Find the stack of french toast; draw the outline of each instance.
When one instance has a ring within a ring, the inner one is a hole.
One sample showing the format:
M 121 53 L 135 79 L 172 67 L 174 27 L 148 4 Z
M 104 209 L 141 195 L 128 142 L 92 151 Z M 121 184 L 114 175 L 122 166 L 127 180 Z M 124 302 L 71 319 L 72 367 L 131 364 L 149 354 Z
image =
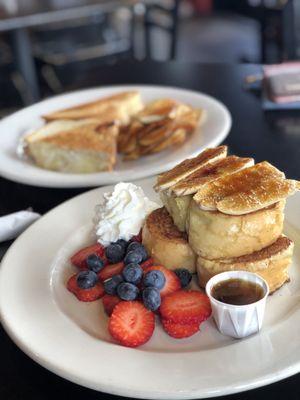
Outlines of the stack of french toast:
M 287 179 L 283 173 L 266 161 L 255 164 L 253 159 L 227 155 L 227 146 L 221 146 L 206 150 L 194 158 L 185 160 L 171 170 L 159 176 L 154 187 L 160 195 L 164 206 L 152 212 L 147 219 L 143 231 L 143 242 L 154 260 L 170 268 L 184 267 L 198 274 L 199 285 L 204 288 L 207 282 L 212 276 L 221 272 L 235 270 L 245 270 L 260 274 L 268 283 L 272 293 L 289 280 L 288 269 L 293 251 L 293 242 L 283 234 L 284 210 L 286 198 L 300 188 L 299 182 Z
M 125 159 L 136 159 L 142 156 L 159 152 L 169 147 L 183 143 L 199 124 L 204 121 L 205 114 L 204 110 L 196 109 L 184 103 L 167 98 L 155 100 L 144 106 L 140 93 L 136 91 L 130 91 L 116 94 L 77 106 L 53 112 L 44 116 L 45 125 L 24 137 L 25 153 L 40 167 L 50 170 L 71 173 L 89 173 L 103 171 L 111 171 L 116 163 L 117 152 L 122 153 Z

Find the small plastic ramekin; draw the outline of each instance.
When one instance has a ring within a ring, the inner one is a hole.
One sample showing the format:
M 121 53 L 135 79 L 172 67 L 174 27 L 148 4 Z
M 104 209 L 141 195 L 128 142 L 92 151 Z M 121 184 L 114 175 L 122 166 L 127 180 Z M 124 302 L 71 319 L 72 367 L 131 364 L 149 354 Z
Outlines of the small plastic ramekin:
M 257 274 L 245 271 L 228 271 L 215 275 L 207 282 L 206 289 L 206 293 L 210 300 L 212 308 L 212 314 L 216 324 L 220 332 L 225 335 L 240 339 L 256 333 L 261 329 L 264 315 L 266 300 L 269 293 L 269 287 L 266 281 Z M 221 302 L 214 298 L 211 293 L 214 286 L 219 283 L 230 279 L 239 279 L 252 282 L 262 287 L 264 295 L 261 299 L 256 302 L 245 305 L 234 305 Z

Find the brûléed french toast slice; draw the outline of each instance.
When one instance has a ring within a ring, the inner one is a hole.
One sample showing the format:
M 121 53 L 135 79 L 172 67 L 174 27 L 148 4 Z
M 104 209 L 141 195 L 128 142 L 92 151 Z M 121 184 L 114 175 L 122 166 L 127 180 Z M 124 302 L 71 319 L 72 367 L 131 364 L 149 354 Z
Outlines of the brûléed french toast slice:
M 112 123 L 106 124 L 100 124 L 96 119 L 88 119 L 79 121 L 65 120 L 60 120 L 51 122 L 31 133 L 24 138 L 25 150 L 28 156 L 32 158 L 39 167 L 55 171 L 71 173 L 88 173 L 112 170 L 114 164 L 116 160 L 116 140 L 119 127 Z
M 142 234 L 142 241 L 147 250 L 149 256 L 153 258 L 155 263 L 160 264 L 170 269 L 182 268 L 186 268 L 192 273 L 196 272 L 196 257 L 187 240 L 187 234 L 180 232 L 174 224 L 172 218 L 164 207 L 162 207 L 153 211 L 147 218 L 143 227 Z
M 222 177 L 203 186 L 196 194 L 193 198 L 201 209 L 210 211 L 217 210 L 225 214 L 234 215 L 241 215 L 253 212 L 269 206 L 293 194 L 297 189 L 296 181 L 286 179 L 284 174 L 266 161 L 264 161 L 253 166 L 232 174 Z
M 140 93 L 137 91 L 128 91 L 119 93 L 90 102 L 65 109 L 56 111 L 46 115 L 43 117 L 46 121 L 61 120 L 76 120 L 90 118 L 95 118 L 100 120 L 102 124 L 113 121 L 118 122 L 121 124 L 128 124 L 132 115 L 137 113 L 143 108 L 143 104 Z
M 197 262 L 197 269 L 199 285 L 204 288 L 208 280 L 215 275 L 226 271 L 241 270 L 245 270 L 251 272 L 256 273 L 266 280 L 269 286 L 271 293 L 280 288 L 285 282 L 289 281 L 288 268 L 291 262 L 294 244 L 292 240 L 282 235 L 272 244 L 259 251 L 254 252 L 248 255 L 242 256 L 235 258 L 209 260 L 202 257 L 198 257 Z

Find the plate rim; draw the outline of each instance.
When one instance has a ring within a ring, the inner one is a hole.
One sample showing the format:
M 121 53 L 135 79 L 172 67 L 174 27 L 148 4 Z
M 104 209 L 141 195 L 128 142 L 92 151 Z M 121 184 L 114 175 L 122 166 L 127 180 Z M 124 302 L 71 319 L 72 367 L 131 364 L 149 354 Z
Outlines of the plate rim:
M 40 355 L 32 351 L 29 346 L 20 339 L 20 332 L 18 335 L 13 331 L 4 317 L 3 305 L 0 301 L 0 316 L 1 322 L 5 330 L 14 342 L 22 351 L 39 364 L 55 374 L 73 382 L 95 390 L 99 390 L 116 395 L 138 398 L 165 399 L 188 399 L 205 398 L 237 393 L 268 385 L 296 374 L 300 371 L 300 359 L 292 365 L 285 367 L 279 371 L 274 371 L 266 374 L 258 380 L 252 381 L 250 377 L 248 381 L 240 382 L 234 386 L 219 387 L 217 391 L 212 390 L 203 392 L 195 389 L 193 392 L 184 390 L 177 393 L 153 392 L 142 391 L 138 392 L 135 390 L 111 386 L 103 383 L 100 386 L 96 384 L 92 385 L 84 380 L 75 376 L 67 371 L 62 371 L 58 366 L 49 365 L 46 359 L 41 358 Z M 43 224 L 45 218 L 52 214 L 56 213 L 57 209 L 64 208 L 72 203 L 76 199 L 82 198 L 95 192 L 108 190 L 112 185 L 101 188 L 97 188 L 78 195 L 66 201 L 47 212 L 43 217 L 33 224 L 17 239 L 13 243 L 4 256 L 0 268 L 0 284 L 3 279 L 3 266 L 18 246 L 23 236 L 30 235 L 31 230 L 35 229 L 37 224 Z M 142 186 L 148 182 L 152 182 L 153 178 L 146 178 L 139 182 Z M 297 195 L 300 199 L 300 194 Z
M 166 165 L 162 163 L 156 166 L 151 172 L 135 171 L 135 179 L 122 177 L 122 171 L 119 172 L 115 170 L 110 172 L 108 177 L 102 176 L 108 172 L 103 172 L 88 174 L 67 174 L 57 172 L 57 179 L 52 177 L 50 183 L 46 177 L 38 177 L 38 180 L 30 176 L 20 174 L 12 169 L 7 169 L 5 165 L 2 165 L 1 158 L 2 151 L 0 149 L 0 176 L 15 182 L 38 187 L 55 188 L 88 188 L 103 185 L 109 185 L 117 182 L 121 180 L 140 180 L 160 173 L 174 166 L 185 158 L 193 157 L 206 147 L 213 147 L 223 142 L 228 135 L 232 126 L 232 117 L 230 111 L 224 103 L 213 96 L 199 91 L 174 86 L 150 84 L 118 84 L 114 85 L 103 85 L 96 87 L 86 88 L 74 91 L 70 91 L 57 95 L 49 97 L 27 107 L 21 109 L 12 114 L 5 117 L 0 120 L 0 125 L 9 123 L 10 119 L 18 118 L 23 112 L 27 112 L 48 102 L 50 103 L 68 97 L 79 97 L 84 93 L 92 93 L 100 92 L 98 96 L 101 96 L 101 91 L 136 90 L 150 89 L 157 90 L 172 90 L 188 94 L 188 93 L 205 98 L 214 103 L 224 118 L 224 125 L 216 137 L 192 151 L 188 154 L 168 162 Z M 45 172 L 55 173 L 55 171 L 49 171 L 36 167 L 41 175 Z M 71 177 L 79 181 L 67 181 Z

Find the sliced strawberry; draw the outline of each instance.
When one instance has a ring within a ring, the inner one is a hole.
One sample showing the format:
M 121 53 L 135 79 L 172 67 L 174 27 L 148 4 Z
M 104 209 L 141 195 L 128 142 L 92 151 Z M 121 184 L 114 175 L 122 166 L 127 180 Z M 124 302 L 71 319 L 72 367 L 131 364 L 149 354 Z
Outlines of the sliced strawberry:
M 122 262 L 115 264 L 110 264 L 105 266 L 98 274 L 98 276 L 101 281 L 105 281 L 105 280 L 110 278 L 113 276 L 121 273 L 124 267 L 124 263 Z
M 122 301 L 116 305 L 110 318 L 108 328 L 111 335 L 116 340 L 122 345 L 129 347 L 137 347 L 147 342 L 152 336 L 155 326 L 155 317 L 153 313 L 145 308 L 139 301 Z
M 146 273 L 152 270 L 157 270 L 161 271 L 164 275 L 166 279 L 166 282 L 163 288 L 160 292 L 160 294 L 162 298 L 180 289 L 181 289 L 181 284 L 179 279 L 176 274 L 172 271 L 162 266 L 151 266 L 144 269 L 144 273 Z
M 143 270 L 149 267 L 154 265 L 154 261 L 153 258 L 148 258 L 147 260 L 140 264 L 140 265 Z
M 67 284 L 67 289 L 75 295 L 78 299 L 79 300 L 85 302 L 91 302 L 96 300 L 102 297 L 105 293 L 103 285 L 101 283 L 97 282 L 95 286 L 91 288 L 87 289 L 81 289 L 77 284 L 77 274 L 71 276 L 68 281 Z
M 197 322 L 199 323 L 205 320 L 210 316 L 211 312 L 211 307 L 210 302 L 208 298 L 205 294 L 198 291 L 193 290 L 189 291 L 180 290 L 165 297 L 162 300 L 160 308 L 160 311 L 162 318 L 170 320 L 176 323 L 188 323 Z
M 99 257 L 103 258 L 105 250 L 105 249 L 101 244 L 97 243 L 90 246 L 84 248 L 75 253 L 70 259 L 72 264 L 77 267 L 81 269 L 87 269 L 87 267 L 86 260 L 89 255 L 94 254 L 98 255 Z
M 164 329 L 167 334 L 172 337 L 178 339 L 186 338 L 191 336 L 198 332 L 199 330 L 199 323 L 183 324 L 178 323 L 174 323 L 173 321 L 165 319 L 162 319 L 161 321 Z
M 117 296 L 106 294 L 105 294 L 102 299 L 103 304 L 105 312 L 109 316 L 112 314 L 114 307 L 122 300 Z
M 139 233 L 138 234 L 138 235 L 133 236 L 130 240 L 130 242 L 137 242 L 141 243 L 142 241 L 142 228 Z

